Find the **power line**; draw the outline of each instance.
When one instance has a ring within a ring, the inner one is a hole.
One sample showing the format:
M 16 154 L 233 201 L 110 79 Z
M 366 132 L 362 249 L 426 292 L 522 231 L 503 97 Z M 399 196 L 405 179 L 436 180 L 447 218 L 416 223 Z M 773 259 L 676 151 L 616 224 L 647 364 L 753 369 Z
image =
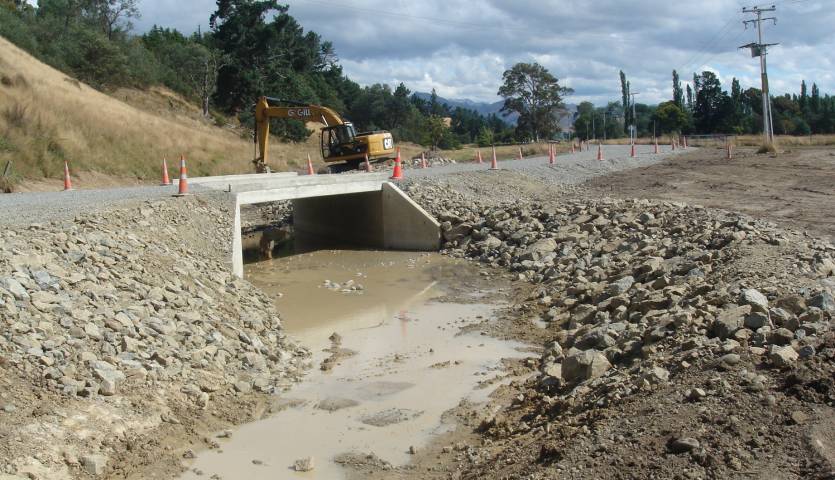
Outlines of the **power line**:
M 732 26 L 737 19 L 736 17 L 731 17 L 718 31 L 701 44 L 696 53 L 691 55 L 688 60 L 679 67 L 676 71 L 683 72 L 693 65 L 698 66 L 697 64 L 704 63 L 701 59 L 706 55 L 711 55 L 710 50 L 721 44 L 724 39 L 733 31 Z

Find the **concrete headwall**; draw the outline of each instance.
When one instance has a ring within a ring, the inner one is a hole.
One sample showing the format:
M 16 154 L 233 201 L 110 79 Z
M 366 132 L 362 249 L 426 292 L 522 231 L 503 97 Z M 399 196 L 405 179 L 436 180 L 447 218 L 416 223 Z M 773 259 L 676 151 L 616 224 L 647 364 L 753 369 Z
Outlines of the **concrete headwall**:
M 319 183 L 314 183 L 319 179 L 305 178 L 281 188 L 243 192 L 236 195 L 235 220 L 233 231 L 233 273 L 243 277 L 243 265 L 240 220 L 240 205 L 264 203 L 279 200 L 293 200 L 294 232 L 300 243 L 343 245 L 371 248 L 428 251 L 439 250 L 441 241 L 440 224 L 391 182 L 368 180 L 349 182 L 347 178 L 325 178 Z

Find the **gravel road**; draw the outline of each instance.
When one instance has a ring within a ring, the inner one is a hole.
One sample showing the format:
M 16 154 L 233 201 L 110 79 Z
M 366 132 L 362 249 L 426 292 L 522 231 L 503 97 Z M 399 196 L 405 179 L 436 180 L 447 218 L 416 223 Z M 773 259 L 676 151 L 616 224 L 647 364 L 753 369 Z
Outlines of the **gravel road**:
M 81 213 L 121 206 L 132 202 L 171 197 L 177 187 L 146 186 L 95 190 L 77 190 L 66 192 L 31 192 L 0 195 L 0 225 L 19 225 L 69 219 Z M 555 165 L 548 165 L 546 157 L 531 157 L 521 160 L 507 160 L 499 162 L 499 169 L 521 172 L 539 179 L 547 183 L 560 184 L 577 184 L 594 177 L 614 172 L 658 163 L 664 158 L 682 151 L 670 152 L 668 146 L 663 147 L 661 155 L 654 155 L 652 146 L 638 145 L 637 150 L 638 156 L 634 159 L 629 156 L 629 146 L 610 145 L 603 147 L 605 161 L 596 161 L 597 150 L 594 146 L 588 151 L 558 156 Z M 424 169 L 408 168 L 405 173 L 406 178 L 418 179 L 485 170 L 489 169 L 489 150 L 484 150 L 485 164 L 458 163 Z M 190 191 L 197 194 L 202 190 L 196 186 L 191 186 Z

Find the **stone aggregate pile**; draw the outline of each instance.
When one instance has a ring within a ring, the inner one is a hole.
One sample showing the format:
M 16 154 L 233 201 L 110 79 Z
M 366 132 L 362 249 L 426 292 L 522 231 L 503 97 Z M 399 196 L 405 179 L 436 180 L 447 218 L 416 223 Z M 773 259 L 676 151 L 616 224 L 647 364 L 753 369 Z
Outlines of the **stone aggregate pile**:
M 461 478 L 549 478 L 558 471 L 584 478 L 625 478 L 618 468 L 648 468 L 666 478 L 693 469 L 693 478 L 730 475 L 765 463 L 756 454 L 765 452 L 779 471 L 831 473 L 832 466 L 809 448 L 800 455 L 780 448 L 780 442 L 761 438 L 753 453 L 744 436 L 727 431 L 727 423 L 699 421 L 709 403 L 752 410 L 748 422 L 775 422 L 767 433 L 778 436 L 781 419 L 822 406 L 835 407 L 835 260 L 835 245 L 740 214 L 678 203 L 576 196 L 553 201 L 520 197 L 512 201 L 474 180 L 464 186 L 431 182 L 409 185 L 410 195 L 441 222 L 445 252 L 510 270 L 521 281 L 530 285 L 530 293 L 509 311 L 517 336 L 542 344 L 541 358 L 528 362 L 534 377 L 502 389 L 511 396 L 506 405 L 486 416 L 476 411 L 473 426 L 493 440 L 459 458 L 468 473 Z M 787 386 L 817 392 L 814 400 L 795 393 L 796 402 L 785 400 Z M 689 460 L 663 463 L 658 459 L 680 454 Z M 746 423 L 739 412 L 730 422 Z M 544 329 L 535 328 L 533 320 L 546 323 Z M 805 442 L 803 434 L 795 436 L 793 443 Z M 613 418 L 631 419 L 619 425 Z
M 231 211 L 222 199 L 210 195 L 175 201 L 165 200 L 138 202 L 133 207 L 80 215 L 65 222 L 58 221 L 4 229 L 0 234 L 0 373 L 4 379 L 25 384 L 58 398 L 57 403 L 72 402 L 74 398 L 110 405 L 128 417 L 132 411 L 127 400 L 139 400 L 153 390 L 201 410 L 212 409 L 215 398 L 244 396 L 253 392 L 268 393 L 290 386 L 302 373 L 308 352 L 288 340 L 282 331 L 280 318 L 267 297 L 250 284 L 231 275 L 228 265 L 231 231 Z M 27 442 L 47 440 L 22 437 L 16 449 L 13 441 L 0 448 L 8 465 L 0 465 L 0 472 L 15 473 L 22 468 Z M 68 466 L 100 473 L 105 467 L 89 468 L 43 454 L 43 467 L 56 472 Z M 22 413 L 35 406 L 6 393 L 0 396 L 0 407 Z M 54 433 L 60 443 L 74 433 L 57 419 L 41 418 L 43 424 L 56 423 Z M 167 416 L 164 404 L 155 416 L 159 419 Z M 96 453 L 97 445 L 85 445 L 86 453 Z M 59 447 L 74 451 L 71 441 Z

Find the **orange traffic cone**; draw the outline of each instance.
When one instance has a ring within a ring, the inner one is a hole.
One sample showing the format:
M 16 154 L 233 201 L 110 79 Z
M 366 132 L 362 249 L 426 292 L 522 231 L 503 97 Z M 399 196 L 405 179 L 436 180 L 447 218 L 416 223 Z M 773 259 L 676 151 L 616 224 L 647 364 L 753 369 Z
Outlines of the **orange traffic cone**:
M 572 142 L 571 151 L 572 154 L 575 154 L 576 153 L 575 144 L 576 143 Z
M 549 145 L 549 164 L 553 165 L 555 162 L 555 156 L 554 147 L 553 145 Z
M 365 163 L 366 171 L 368 172 L 372 172 L 373 170 L 373 168 L 369 160 L 368 154 L 366 152 L 365 157 Z
M 392 176 L 389 178 L 393 180 L 398 180 L 403 179 L 403 175 L 401 163 L 400 149 L 398 146 L 397 151 L 397 155 L 396 157 Z
M 167 163 L 167 161 L 165 157 L 163 157 L 162 168 L 162 181 L 160 185 L 165 186 L 171 185 L 171 181 L 170 181 Z
M 497 163 L 497 159 L 495 147 L 494 145 L 492 148 L 492 158 L 490 170 L 499 170 Z
M 64 191 L 68 191 L 73 190 L 72 184 L 67 161 L 65 161 L 64 170 Z
M 307 157 L 307 175 L 315 175 L 310 154 L 308 154 Z
M 602 148 L 602 144 L 599 143 L 598 146 L 597 160 L 599 161 L 603 161 L 604 159 Z
M 482 155 L 479 148 L 479 150 L 477 150 L 477 163 L 479 164 L 483 164 L 483 160 Z
M 659 148 L 657 140 L 657 138 L 655 138 L 654 143 L 654 154 L 659 154 Z
M 636 157 L 636 147 L 634 143 L 632 143 L 631 147 L 631 151 L 630 155 L 632 158 Z
M 685 136 L 683 136 L 683 148 L 686 149 L 688 148 L 687 137 Z
M 733 157 L 732 151 L 732 147 L 730 143 L 728 143 L 727 146 L 727 159 L 732 159 Z
M 521 160 L 525 157 L 523 157 L 522 149 L 523 148 L 519 147 L 518 159 Z
M 673 139 L 671 142 L 671 147 L 672 151 L 675 151 L 676 149 L 676 143 Z
M 188 192 L 187 177 L 187 173 L 186 162 L 184 157 L 181 153 L 180 160 L 180 173 L 178 185 L 178 193 L 174 196 L 183 196 L 190 195 Z
M 425 169 L 426 167 L 427 169 L 427 162 L 425 157 L 425 153 L 422 152 L 421 155 L 421 168 Z

